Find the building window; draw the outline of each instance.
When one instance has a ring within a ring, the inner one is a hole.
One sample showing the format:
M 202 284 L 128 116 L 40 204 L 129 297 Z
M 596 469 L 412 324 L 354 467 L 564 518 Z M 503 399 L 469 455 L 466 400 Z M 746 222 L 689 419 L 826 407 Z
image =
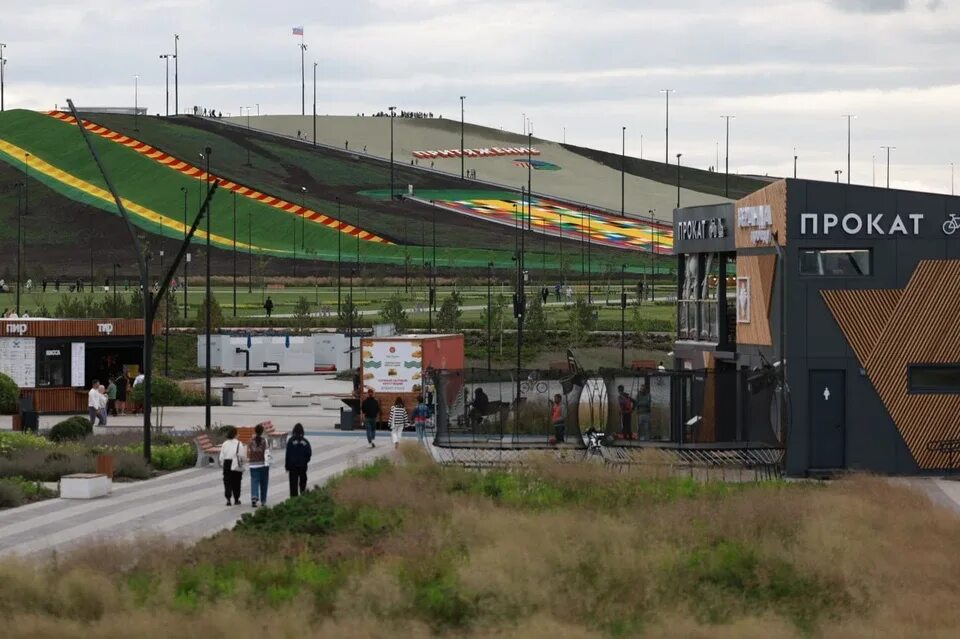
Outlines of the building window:
M 923 394 L 960 394 L 960 364 L 910 364 L 908 368 L 908 387 L 910 393 Z
M 800 249 L 800 271 L 801 275 L 848 277 L 856 277 L 872 275 L 872 249 Z
M 50 342 L 37 345 L 37 358 L 36 383 L 38 387 L 58 387 L 69 386 L 69 368 L 70 344 L 61 342 Z

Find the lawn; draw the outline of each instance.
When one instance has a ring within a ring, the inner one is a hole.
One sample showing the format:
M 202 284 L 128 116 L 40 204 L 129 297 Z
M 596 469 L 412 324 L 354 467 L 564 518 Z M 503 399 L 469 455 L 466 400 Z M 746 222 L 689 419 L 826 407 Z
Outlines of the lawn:
M 514 638 L 723 637 L 731 638 L 950 637 L 960 634 L 960 609 L 954 606 L 956 573 L 960 570 L 960 539 L 956 515 L 933 506 L 924 496 L 880 478 L 852 477 L 826 485 L 778 482 L 731 484 L 675 476 L 655 461 L 622 473 L 589 463 L 559 463 L 544 458 L 520 469 L 479 472 L 434 465 L 418 447 L 407 445 L 393 463 L 383 460 L 355 470 L 297 499 L 244 516 L 238 527 L 189 547 L 173 542 L 99 544 L 59 556 L 49 568 L 44 562 L 0 561 L 0 608 L 10 637 L 252 637 L 265 631 L 276 637 Z

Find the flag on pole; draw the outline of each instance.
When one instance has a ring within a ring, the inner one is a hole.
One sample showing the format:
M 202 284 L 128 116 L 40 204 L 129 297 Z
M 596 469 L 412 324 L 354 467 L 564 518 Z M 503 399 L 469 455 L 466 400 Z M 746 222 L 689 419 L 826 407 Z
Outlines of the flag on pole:
M 293 27 L 293 35 L 298 36 L 303 36 L 304 34 L 304 30 L 303 26 L 295 26 L 297 27 Z

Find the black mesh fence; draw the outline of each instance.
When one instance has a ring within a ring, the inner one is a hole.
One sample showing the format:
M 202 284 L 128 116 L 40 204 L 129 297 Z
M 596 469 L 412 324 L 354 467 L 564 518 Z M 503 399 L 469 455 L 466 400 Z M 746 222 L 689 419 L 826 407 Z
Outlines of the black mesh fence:
M 650 446 L 655 447 L 698 446 L 712 447 L 754 445 L 780 445 L 779 415 L 782 409 L 776 380 L 771 374 L 745 370 L 635 370 L 605 369 L 587 372 L 576 367 L 568 371 L 540 369 L 502 370 L 470 369 L 429 371 L 435 407 L 435 445 L 442 447 L 512 448 L 585 447 L 591 436 L 609 446 Z

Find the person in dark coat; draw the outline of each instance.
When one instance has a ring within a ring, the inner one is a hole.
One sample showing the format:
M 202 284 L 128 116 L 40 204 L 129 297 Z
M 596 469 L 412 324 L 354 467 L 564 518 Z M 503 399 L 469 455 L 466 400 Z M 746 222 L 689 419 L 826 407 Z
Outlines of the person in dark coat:
M 274 304 L 271 298 L 268 296 L 263 306 L 266 312 L 267 317 L 270 318 L 274 307 Z
M 295 497 L 305 492 L 307 481 L 307 468 L 312 455 L 311 445 L 304 435 L 304 429 L 301 423 L 296 423 L 292 430 L 291 436 L 286 445 L 285 468 L 288 473 L 289 480 L 290 496 Z
M 381 408 L 379 402 L 374 395 L 373 389 L 368 389 L 368 393 L 366 398 L 361 404 L 361 412 L 363 416 L 367 439 L 371 448 L 375 447 L 376 427 L 381 414 Z

